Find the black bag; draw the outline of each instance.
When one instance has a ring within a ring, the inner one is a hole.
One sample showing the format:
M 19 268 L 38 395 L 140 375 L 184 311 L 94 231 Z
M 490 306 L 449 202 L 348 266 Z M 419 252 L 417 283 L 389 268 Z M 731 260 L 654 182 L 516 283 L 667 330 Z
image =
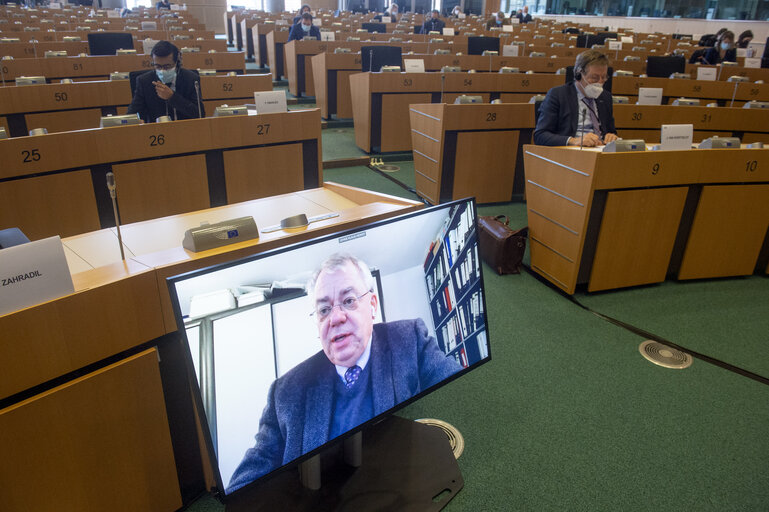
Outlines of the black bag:
M 528 226 L 515 231 L 508 227 L 509 221 L 505 215 L 498 216 L 480 216 L 478 220 L 479 240 L 481 258 L 499 274 L 518 274 L 525 251 Z

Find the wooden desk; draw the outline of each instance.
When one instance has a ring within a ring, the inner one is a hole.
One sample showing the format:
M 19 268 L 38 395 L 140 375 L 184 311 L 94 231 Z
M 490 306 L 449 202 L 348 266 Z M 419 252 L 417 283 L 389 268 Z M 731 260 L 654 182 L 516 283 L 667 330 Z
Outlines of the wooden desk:
M 98 127 L 102 116 L 125 113 L 132 99 L 130 86 L 127 80 L 109 81 L 78 82 L 71 84 L 45 84 L 29 86 L 0 87 L 0 117 L 9 128 L 8 135 L 12 137 L 26 136 L 31 128 L 46 128 L 49 133 L 94 128 Z M 264 75 L 210 76 L 201 76 L 201 96 L 209 116 L 213 115 L 215 108 L 225 102 L 234 103 L 253 103 L 253 91 L 272 91 L 272 82 L 270 74 Z
M 350 75 L 351 93 L 353 104 L 353 114 L 357 147 L 367 152 L 408 151 L 412 149 L 410 131 L 408 123 L 409 104 L 436 103 L 441 102 L 442 77 L 441 73 L 358 73 Z M 446 73 L 443 85 L 443 102 L 451 103 L 461 94 L 480 95 L 485 103 L 498 98 L 505 102 L 527 102 L 533 94 L 544 94 L 552 87 L 563 84 L 564 76 L 548 74 Z
M 4 512 L 35 510 L 146 510 L 169 512 L 188 504 L 207 488 L 202 476 L 201 461 L 186 369 L 178 351 L 179 341 L 165 281 L 166 277 L 217 264 L 422 208 L 420 203 L 335 184 L 322 187 L 123 227 L 124 241 L 134 255 L 122 263 L 115 243 L 103 242 L 114 236 L 109 229 L 63 240 L 73 272 L 82 269 L 85 261 L 95 263 L 96 268 L 73 273 L 75 293 L 43 304 L 0 316 L 0 329 L 15 343 L 0 343 L 0 448 L 5 456 L 0 474 L 6 487 L 2 502 Z M 341 216 L 312 224 L 305 232 L 290 234 L 279 232 L 262 234 L 260 239 L 192 254 L 179 247 L 184 230 L 198 225 L 201 220 L 215 221 L 252 214 L 260 227 L 276 223 L 282 218 L 302 212 L 313 215 L 338 211 Z
M 441 103 L 437 104 L 418 104 L 410 106 L 410 120 L 417 193 L 433 204 L 474 196 L 479 203 L 489 203 L 511 201 L 513 193 L 523 193 L 523 144 L 530 144 L 534 125 L 534 104 L 473 104 L 457 105 Z
M 17 137 L 0 141 L 0 154 L 5 164 L 0 172 L 0 225 L 19 226 L 32 240 L 54 235 L 69 236 L 114 225 L 111 202 L 106 189 L 106 173 L 113 170 L 118 187 L 118 200 L 122 222 L 128 223 L 298 190 L 316 187 L 322 182 L 319 109 L 283 113 L 198 119 L 173 122 L 58 133 L 32 137 Z
M 712 136 L 737 136 L 745 143 L 760 142 L 769 143 L 769 109 L 752 109 L 721 107 L 688 107 L 664 105 L 660 106 L 640 105 L 613 105 L 615 125 L 619 136 L 626 139 L 639 138 L 646 140 L 659 140 L 662 124 L 692 124 L 694 128 L 694 141 L 698 142 Z
M 83 79 L 106 79 L 114 71 L 132 71 L 152 68 L 152 62 L 148 56 L 141 54 L 129 55 L 74 57 L 33 58 L 17 59 L 9 61 L 0 61 L 0 79 L 7 85 L 13 85 L 16 77 L 23 76 L 45 76 L 48 82 L 58 81 L 64 78 Z M 245 70 L 245 59 L 243 53 L 229 52 L 220 53 L 185 53 L 183 57 L 184 66 L 190 69 L 215 69 L 220 72 L 234 71 L 242 74 Z
M 745 102 L 753 100 L 764 101 L 769 101 L 769 84 L 739 83 L 733 83 L 722 81 L 704 81 L 685 79 L 622 77 L 614 77 L 612 81 L 612 94 L 631 97 L 631 103 L 636 101 L 639 87 L 663 88 L 663 103 L 667 104 L 680 97 L 699 99 L 704 102 L 715 101 L 722 106 L 730 106 L 732 96 L 735 100 L 734 106 L 742 106 Z
M 588 292 L 661 282 L 669 275 L 683 280 L 752 274 L 768 249 L 763 247 L 769 225 L 769 149 L 662 151 L 603 153 L 596 149 L 532 146 L 525 146 L 526 192 L 532 269 L 568 293 L 574 293 L 576 285 L 587 283 Z

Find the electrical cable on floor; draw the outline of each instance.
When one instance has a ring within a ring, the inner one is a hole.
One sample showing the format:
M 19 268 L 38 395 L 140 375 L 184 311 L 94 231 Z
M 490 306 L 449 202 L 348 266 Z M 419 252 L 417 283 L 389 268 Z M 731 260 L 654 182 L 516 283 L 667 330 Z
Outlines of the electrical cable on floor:
M 606 321 L 635 334 L 645 339 L 653 340 L 689 354 L 698 359 L 751 379 L 763 384 L 769 385 L 769 378 L 760 375 L 715 358 L 706 355 L 681 346 L 662 337 L 645 330 L 592 309 L 554 285 L 539 274 L 530 269 L 530 265 L 522 264 L 522 266 L 528 273 L 547 285 L 565 298 L 584 310 L 589 312 Z

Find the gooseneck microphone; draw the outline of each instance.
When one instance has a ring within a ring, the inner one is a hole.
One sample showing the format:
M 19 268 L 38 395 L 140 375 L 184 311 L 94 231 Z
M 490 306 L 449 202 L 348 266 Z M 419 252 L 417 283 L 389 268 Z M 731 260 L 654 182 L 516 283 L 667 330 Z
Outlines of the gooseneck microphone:
M 445 83 L 445 72 L 442 72 L 441 77 L 441 90 L 440 103 L 443 103 Z
M 119 217 L 116 199 L 116 187 L 115 178 L 113 172 L 107 172 L 106 177 L 107 187 L 109 191 L 113 207 L 113 214 L 114 214 L 120 251 L 122 260 L 125 261 L 125 257 L 122 240 Z
M 199 80 L 195 80 L 194 84 L 196 95 L 198 111 L 198 117 L 202 119 L 201 99 L 200 88 L 200 84 Z
M 585 130 L 584 121 L 587 115 L 587 107 L 583 105 L 582 110 L 582 114 L 579 119 L 582 119 L 581 127 L 580 125 L 581 130 L 580 143 L 580 150 L 583 150 L 584 134 Z
M 373 49 L 370 49 L 369 52 L 369 72 L 372 72 L 373 68 Z

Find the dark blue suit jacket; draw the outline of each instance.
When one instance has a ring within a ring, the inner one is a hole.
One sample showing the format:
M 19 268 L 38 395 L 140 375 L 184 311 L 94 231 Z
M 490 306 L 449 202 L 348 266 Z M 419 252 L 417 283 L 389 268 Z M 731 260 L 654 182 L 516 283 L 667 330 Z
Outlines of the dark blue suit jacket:
M 436 31 L 442 33 L 443 29 L 445 26 L 445 22 L 439 19 L 433 19 L 431 18 L 424 22 L 422 29 L 422 34 L 427 34 L 431 31 Z
M 153 82 L 158 80 L 155 70 L 151 70 L 136 77 L 136 86 L 133 99 L 127 110 L 128 114 L 137 113 L 147 123 L 154 123 L 158 117 L 169 115 L 173 120 L 175 112 L 177 120 L 199 118 L 198 93 L 195 88 L 195 83 L 201 79 L 196 72 L 181 67 L 177 73 L 175 94 L 167 101 L 162 99 L 157 95 Z M 201 115 L 205 118 L 205 109 L 201 98 L 199 105 Z
M 288 41 L 298 40 L 302 40 L 306 36 L 312 36 L 320 40 L 320 32 L 319 28 L 313 25 L 311 26 L 310 31 L 306 33 L 303 31 L 301 22 L 292 26 L 290 31 Z
M 328 441 L 334 407 L 334 384 L 339 377 L 334 366 L 321 350 L 274 381 L 269 390 L 267 404 L 263 412 L 256 437 L 256 446 L 248 450 L 232 476 L 227 491 L 229 493 L 320 446 Z M 447 357 L 439 348 L 435 339 L 429 336 L 424 322 L 420 319 L 374 324 L 370 361 L 374 413 L 375 417 L 459 371 L 461 367 L 453 357 Z
M 573 81 L 561 86 L 551 88 L 541 106 L 534 133 L 534 143 L 538 145 L 555 146 L 562 146 L 567 145 L 569 137 L 577 136 L 579 114 L 578 95 Z M 596 108 L 601 126 L 601 138 L 608 133 L 616 133 L 613 116 L 612 99 L 611 93 L 605 90 L 595 101 Z

